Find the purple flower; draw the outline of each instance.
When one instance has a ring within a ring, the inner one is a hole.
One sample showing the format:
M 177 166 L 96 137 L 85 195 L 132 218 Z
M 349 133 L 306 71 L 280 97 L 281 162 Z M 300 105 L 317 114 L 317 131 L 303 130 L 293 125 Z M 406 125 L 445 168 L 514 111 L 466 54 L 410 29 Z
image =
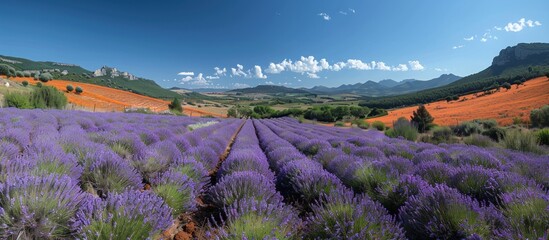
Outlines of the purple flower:
M 260 201 L 265 201 L 268 203 L 278 203 L 282 201 L 282 196 L 276 191 L 274 183 L 268 178 L 256 172 L 246 171 L 236 172 L 230 175 L 224 177 L 215 185 L 211 188 L 206 196 L 208 201 L 209 202 L 219 209 L 221 209 L 243 199 L 254 199 Z
M 236 239 L 240 238 L 245 239 L 293 239 L 298 238 L 299 230 L 301 222 L 294 209 L 280 202 L 272 203 L 264 201 L 259 201 L 248 199 L 243 199 L 223 208 L 223 214 L 227 217 L 218 224 L 213 218 L 213 223 L 210 223 L 211 230 L 206 234 L 212 239 Z
M 151 179 L 152 191 L 162 198 L 163 198 L 167 205 L 172 208 L 172 212 L 175 217 L 182 213 L 195 210 L 196 204 L 195 199 L 198 194 L 200 189 L 197 190 L 193 180 L 179 172 L 169 171 L 158 175 Z
M 381 205 L 371 200 L 366 195 L 360 195 L 355 197 L 352 191 L 342 190 L 326 196 L 325 199 L 312 206 L 312 211 L 311 215 L 307 217 L 307 227 L 305 231 L 305 238 L 310 239 L 405 239 L 403 231 L 394 220 Z
M 8 177 L 4 184 L 0 184 L 0 205 L 2 210 L 0 212 L 0 238 L 51 239 L 61 239 L 72 238 L 72 231 L 71 226 L 76 213 L 86 196 L 75 182 L 66 176 L 59 176 L 51 175 L 38 177 L 25 175 L 20 176 Z
M 477 202 L 461 194 L 456 190 L 443 185 L 437 185 L 433 188 L 423 189 L 418 195 L 412 196 L 400 210 L 399 217 L 406 232 L 406 236 L 411 239 L 424 239 L 427 237 L 433 239 L 461 239 L 474 237 L 489 238 L 493 238 L 493 226 L 490 226 L 490 222 L 487 218 L 485 211 Z
M 172 209 L 166 205 L 164 201 L 153 193 L 149 191 L 142 192 L 130 190 L 119 194 L 112 194 L 105 201 L 98 198 L 92 199 L 88 201 L 82 206 L 77 214 L 75 226 L 77 226 L 79 238 L 106 239 L 147 239 L 152 237 L 171 226 L 173 222 L 171 213 Z
M 547 231 L 549 224 L 549 196 L 547 193 L 530 189 L 526 189 L 524 190 L 518 190 L 514 192 L 503 194 L 502 198 L 504 206 L 502 208 L 503 214 L 508 218 L 513 234 L 513 238 L 522 239 L 547 239 L 549 232 Z
M 225 160 L 218 171 L 218 178 L 240 171 L 254 171 L 259 173 L 267 177 L 274 178 L 274 176 L 269 169 L 268 163 L 266 158 L 263 152 L 259 149 L 234 149 Z

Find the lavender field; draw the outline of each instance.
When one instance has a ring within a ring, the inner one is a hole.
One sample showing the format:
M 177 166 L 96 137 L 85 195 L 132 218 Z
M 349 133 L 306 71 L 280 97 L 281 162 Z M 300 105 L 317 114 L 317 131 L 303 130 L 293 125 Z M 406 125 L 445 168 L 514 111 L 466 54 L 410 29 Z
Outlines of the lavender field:
M 534 155 L 496 148 L 486 149 L 473 146 L 419 143 L 385 137 L 382 132 L 335 128 L 300 123 L 292 118 L 257 120 L 193 118 L 155 115 L 112 113 L 91 113 L 72 111 L 0 109 L 0 239 L 170 239 L 174 237 L 204 239 L 547 239 L 549 228 L 549 156 Z

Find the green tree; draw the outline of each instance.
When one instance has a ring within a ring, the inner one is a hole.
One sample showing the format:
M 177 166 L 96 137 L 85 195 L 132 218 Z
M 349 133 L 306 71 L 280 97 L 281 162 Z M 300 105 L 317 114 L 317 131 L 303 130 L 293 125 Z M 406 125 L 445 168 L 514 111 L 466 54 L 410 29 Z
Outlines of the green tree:
M 271 115 L 275 113 L 275 110 L 268 106 L 265 106 L 261 105 L 259 106 L 255 106 L 253 110 L 253 111 L 256 115 L 256 117 L 263 118 L 267 118 L 271 116 Z
M 16 77 L 24 77 L 24 73 L 20 71 L 16 71 Z
M 35 85 L 39 88 L 41 88 L 43 86 L 41 82 L 39 82 Z
M 450 96 L 448 96 L 444 99 L 448 102 L 452 101 L 453 98 Z
M 43 82 L 47 82 L 53 79 L 53 76 L 49 73 L 43 73 L 39 75 L 39 80 Z
M 78 95 L 79 94 L 83 93 L 83 89 L 81 87 L 77 86 L 75 89 L 75 91 Z
M 22 85 L 25 87 L 27 87 L 29 83 L 28 84 L 28 80 L 27 82 L 26 80 L 22 82 Z
M 545 105 L 539 109 L 535 109 L 531 111 L 530 116 L 530 123 L 531 121 L 533 127 L 543 128 L 545 127 L 549 127 L 549 105 Z
M 355 117 L 356 118 L 363 118 L 367 117 L 370 112 L 370 110 L 368 107 L 352 106 L 350 108 L 350 112 L 351 116 Z
M 174 98 L 173 100 L 168 106 L 170 110 L 175 111 L 179 113 L 181 113 L 183 112 L 183 108 L 181 102 L 178 98 Z
M 511 89 L 511 84 L 510 84 L 507 82 L 506 82 L 501 86 L 507 90 Z
M 234 107 L 229 108 L 227 112 L 227 117 L 238 118 L 238 113 L 236 107 L 237 106 L 232 106 Z
M 433 123 L 434 119 L 427 110 L 425 106 L 422 104 L 423 105 L 419 105 L 418 110 L 414 111 L 412 116 L 411 117 L 411 122 L 417 126 L 420 133 L 423 133 L 428 130 L 432 123 Z
M 12 77 L 16 76 L 16 70 L 12 67 L 8 65 L 4 64 L 0 64 L 0 75 L 4 75 L 8 77 Z
M 62 109 L 67 104 L 67 100 L 66 96 L 55 88 L 50 86 L 46 86 L 37 89 L 31 94 L 30 101 L 33 106 L 37 108 L 51 108 Z
M 74 89 L 75 88 L 71 85 L 67 85 L 66 88 L 67 92 L 72 92 Z

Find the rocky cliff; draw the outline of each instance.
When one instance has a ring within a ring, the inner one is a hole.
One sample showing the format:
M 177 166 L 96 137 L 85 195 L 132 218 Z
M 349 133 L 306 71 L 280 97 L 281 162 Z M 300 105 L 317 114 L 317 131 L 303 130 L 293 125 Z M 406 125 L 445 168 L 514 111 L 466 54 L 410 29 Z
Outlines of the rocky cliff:
M 512 47 L 508 47 L 500 51 L 499 55 L 494 58 L 492 64 L 494 66 L 502 66 L 507 65 L 514 62 L 524 60 L 531 56 L 536 55 L 545 54 L 549 54 L 549 44 L 545 43 L 521 43 L 516 46 Z

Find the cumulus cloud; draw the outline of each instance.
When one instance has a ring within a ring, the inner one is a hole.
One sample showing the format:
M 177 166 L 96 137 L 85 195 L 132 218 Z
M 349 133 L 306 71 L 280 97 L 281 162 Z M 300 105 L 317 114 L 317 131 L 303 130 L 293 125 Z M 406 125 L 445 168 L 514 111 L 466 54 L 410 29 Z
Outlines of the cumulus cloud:
M 357 13 L 356 12 L 354 9 L 350 8 L 349 7 L 349 11 L 353 13 Z
M 455 50 L 456 49 L 462 48 L 465 46 L 461 45 L 457 45 L 459 46 L 454 46 L 451 48 Z
M 328 21 L 332 19 L 331 18 L 327 13 L 319 13 L 318 16 L 321 16 L 324 20 Z
M 214 69 L 216 77 L 217 76 L 225 76 L 227 72 L 226 68 L 222 68 L 222 69 L 218 67 L 215 67 Z
M 180 72 L 176 75 L 185 76 L 194 76 L 194 72 Z
M 254 67 L 255 73 L 255 77 L 261 79 L 265 79 L 268 77 L 262 73 L 262 70 L 260 66 L 256 65 Z
M 315 73 L 306 73 L 308 78 L 316 79 L 321 78 Z
M 475 36 L 470 36 L 472 37 L 464 38 L 465 41 L 471 41 L 475 39 Z
M 197 85 L 203 86 L 207 86 L 211 85 L 211 82 L 205 78 L 203 74 L 201 73 L 199 73 L 196 77 L 188 76 L 185 77 L 181 79 L 180 84 Z
M 408 62 L 410 66 L 410 68 L 414 71 L 419 71 L 424 70 L 424 68 L 420 63 L 418 60 L 413 60 L 415 61 L 410 61 Z
M 237 64 L 237 68 L 231 68 L 231 72 L 233 76 L 243 77 L 247 77 L 248 75 L 245 71 L 244 73 L 244 69 L 243 65 L 239 64 Z
M 215 80 L 221 78 L 218 76 L 206 76 L 206 79 L 211 80 Z
M 395 71 L 408 71 L 408 69 L 407 65 L 403 64 L 399 64 L 397 67 L 393 67 L 392 70 Z
M 504 28 L 505 31 L 510 32 L 518 32 L 522 31 L 525 27 L 532 27 L 541 26 L 541 22 L 532 20 L 527 20 L 524 18 L 522 18 L 517 21 L 519 22 L 509 22 Z

